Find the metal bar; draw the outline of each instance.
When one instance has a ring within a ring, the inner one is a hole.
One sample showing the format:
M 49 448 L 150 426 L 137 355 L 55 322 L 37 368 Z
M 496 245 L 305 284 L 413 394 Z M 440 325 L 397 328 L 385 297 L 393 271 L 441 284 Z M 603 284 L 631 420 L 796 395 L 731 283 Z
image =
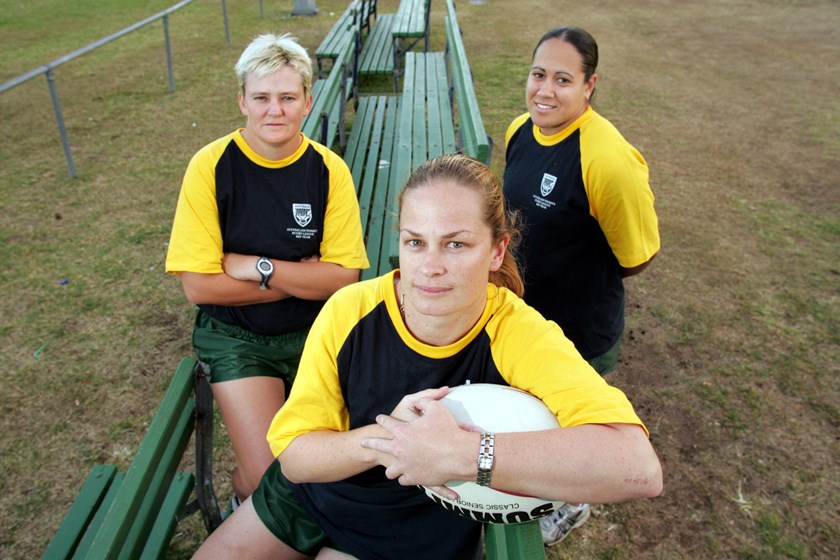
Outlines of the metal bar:
M 71 178 L 76 177 L 76 169 L 74 164 L 67 134 L 63 118 L 59 99 L 55 83 L 54 74 L 51 68 L 46 71 L 46 77 L 59 130 L 60 136 L 66 159 L 69 173 Z
M 170 92 L 174 92 L 174 83 L 170 43 L 168 29 L 168 15 L 191 3 L 194 0 L 183 0 L 177 4 L 124 29 L 27 72 L 0 85 L 0 94 L 40 75 L 45 75 L 50 92 L 69 172 L 71 178 L 77 175 L 62 114 L 60 103 L 55 85 L 55 80 L 53 70 L 64 63 L 69 62 L 97 48 L 124 36 L 159 19 L 163 19 L 166 50 L 167 66 Z M 229 36 L 227 29 L 227 18 L 225 13 L 225 23 L 228 46 L 230 45 Z
M 168 18 L 168 14 L 162 18 L 164 35 L 167 70 L 169 89 L 170 93 L 174 92 L 174 85 L 173 68 L 169 33 Z
M 319 141 L 326 146 L 330 145 L 329 144 L 328 139 L 329 121 L 330 115 L 328 111 L 323 111 L 321 115 L 321 136 Z
M 181 2 L 165 10 L 147 18 L 137 23 L 77 50 L 62 56 L 48 63 L 0 85 L 0 94 L 8 89 L 46 72 L 83 55 L 99 47 L 123 36 L 155 21 L 171 13 L 192 2 L 194 0 L 182 0 Z
M 19 76 L 0 85 L 0 93 L 4 92 L 33 78 L 42 75 L 49 71 L 49 67 L 43 65 Z
M 221 0 L 221 5 L 223 14 L 223 18 L 225 31 L 226 44 L 229 48 L 231 46 L 229 25 L 228 22 L 228 18 L 226 6 L 226 0 Z

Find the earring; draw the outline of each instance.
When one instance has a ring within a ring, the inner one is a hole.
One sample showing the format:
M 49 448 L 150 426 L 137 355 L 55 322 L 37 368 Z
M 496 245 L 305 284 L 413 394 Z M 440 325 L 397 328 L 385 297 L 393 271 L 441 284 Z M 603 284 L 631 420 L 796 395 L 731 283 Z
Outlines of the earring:
M 404 317 L 405 311 L 405 293 L 401 294 L 399 308 L 400 312 Z

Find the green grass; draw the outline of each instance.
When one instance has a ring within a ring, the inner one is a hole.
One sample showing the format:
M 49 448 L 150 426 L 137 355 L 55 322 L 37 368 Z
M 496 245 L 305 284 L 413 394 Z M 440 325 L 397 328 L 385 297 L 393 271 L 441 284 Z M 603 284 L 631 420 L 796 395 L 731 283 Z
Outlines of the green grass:
M 840 300 L 840 111 L 832 69 L 840 53 L 840 11 L 828 0 L 797 4 L 776 0 L 756 5 L 709 0 L 698 3 L 606 0 L 585 4 L 524 0 L 517 2 L 458 3 L 458 14 L 485 124 L 494 141 L 492 169 L 500 177 L 504 166 L 504 131 L 512 118 L 525 110 L 523 88 L 531 50 L 544 27 L 571 21 L 593 31 L 602 50 L 596 109 L 612 120 L 649 161 L 663 241 L 663 251 L 645 273 L 628 281 L 628 322 L 620 367 L 610 380 L 628 393 L 649 428 L 665 469 L 665 493 L 655 500 L 597 507 L 591 521 L 550 552 L 551 558 L 840 558 L 837 470 L 840 421 Z M 263 31 L 292 31 L 312 53 L 346 3 L 321 0 L 316 18 L 290 18 L 291 2 L 265 2 L 265 18 L 259 19 L 258 1 L 227 2 L 232 45 L 226 46 L 219 1 L 197 0 L 170 17 L 175 92 L 168 92 L 161 23 L 153 24 L 56 69 L 56 82 L 79 176 L 69 179 L 44 77 L 37 78 L 0 95 L 0 209 L 0 283 L 0 352 L 5 366 L 0 391 L 0 556 L 21 559 L 39 556 L 89 470 L 97 461 L 128 465 L 180 358 L 191 353 L 189 337 L 192 314 L 176 280 L 162 270 L 179 184 L 188 160 L 198 148 L 243 123 L 235 103 L 233 64 L 248 39 Z M 0 9 L 0 45 L 4 51 L 3 82 L 174 5 L 176 0 L 12 1 Z M 187 559 L 204 534 L 195 517 L 179 526 L 170 557 Z M 217 490 L 226 499 L 231 460 L 223 427 L 217 422 Z M 443 1 L 433 1 L 433 49 L 443 48 Z M 390 80 L 364 82 L 368 90 L 390 90 Z M 394 12 L 397 0 L 380 0 L 380 13 Z

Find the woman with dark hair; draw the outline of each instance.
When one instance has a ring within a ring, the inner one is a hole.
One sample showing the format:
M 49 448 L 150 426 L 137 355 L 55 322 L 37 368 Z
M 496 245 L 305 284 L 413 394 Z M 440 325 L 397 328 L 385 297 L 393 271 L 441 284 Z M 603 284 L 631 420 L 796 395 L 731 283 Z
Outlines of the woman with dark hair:
M 195 558 L 301 559 L 305 557 L 432 560 L 478 560 L 481 556 L 482 524 L 445 509 L 427 496 L 417 485 L 429 486 L 448 498 L 458 496 L 443 484 L 451 480 L 473 480 L 486 486 L 559 500 L 618 501 L 659 495 L 662 484 L 661 467 L 642 424 L 623 392 L 608 385 L 581 357 L 555 324 L 546 320 L 518 297 L 523 285 L 510 250 L 516 227 L 505 207 L 500 184 L 486 165 L 457 153 L 426 162 L 413 173 L 399 198 L 399 270 L 342 289 L 330 298 L 310 331 L 289 400 L 277 414 L 266 437 L 278 461 L 268 468 L 257 490 L 202 546 Z M 470 382 L 509 385 L 535 394 L 555 413 L 562 428 L 532 432 L 484 434 L 461 427 L 440 401 L 451 387 Z
M 504 192 L 510 207 L 519 211 L 524 219 L 524 234 L 521 252 L 526 302 L 559 325 L 581 354 L 602 376 L 612 371 L 617 364 L 624 323 L 624 278 L 644 271 L 661 248 L 647 164 L 639 152 L 623 138 L 616 128 L 592 108 L 591 101 L 597 81 L 598 47 L 593 37 L 583 29 L 569 25 L 551 30 L 542 37 L 533 52 L 525 96 L 528 112 L 514 119 L 507 131 Z M 588 518 L 589 505 L 569 505 L 541 521 L 545 544 L 556 544 Z

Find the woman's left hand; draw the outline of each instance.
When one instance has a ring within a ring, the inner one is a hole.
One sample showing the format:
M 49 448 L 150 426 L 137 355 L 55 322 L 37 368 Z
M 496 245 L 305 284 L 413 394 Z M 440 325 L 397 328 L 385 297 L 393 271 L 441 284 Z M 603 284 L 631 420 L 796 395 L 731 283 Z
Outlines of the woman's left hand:
M 420 418 L 422 414 L 421 410 L 424 405 L 424 401 L 431 400 L 438 400 L 448 394 L 449 388 L 445 386 L 440 388 L 428 389 L 405 396 L 390 413 L 390 417 L 407 422 L 415 420 Z
M 401 485 L 421 485 L 430 487 L 440 494 L 457 498 L 456 492 L 442 486 L 447 481 L 455 479 L 471 479 L 475 477 L 475 451 L 478 447 L 478 435 L 460 427 L 445 405 L 432 398 L 420 398 L 412 404 L 420 413 L 416 419 L 407 421 L 396 418 L 392 415 L 378 415 L 376 422 L 391 435 L 391 439 L 366 438 L 361 441 L 361 446 L 382 452 L 394 458 L 385 470 L 389 479 L 397 479 Z

